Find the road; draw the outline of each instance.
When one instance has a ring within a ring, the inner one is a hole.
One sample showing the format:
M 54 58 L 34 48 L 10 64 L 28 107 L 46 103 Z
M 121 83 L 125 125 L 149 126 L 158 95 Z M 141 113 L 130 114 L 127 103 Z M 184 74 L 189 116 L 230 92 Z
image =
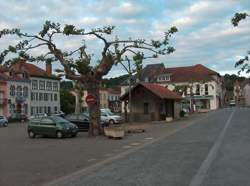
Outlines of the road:
M 110 160 L 84 169 L 46 184 L 46 185 L 69 186 L 126 186 L 220 186 L 250 186 L 250 108 L 226 108 L 217 111 L 211 112 L 201 119 L 190 126 L 176 132 L 171 135 L 167 135 L 151 143 L 135 149 L 129 153 L 124 154 Z

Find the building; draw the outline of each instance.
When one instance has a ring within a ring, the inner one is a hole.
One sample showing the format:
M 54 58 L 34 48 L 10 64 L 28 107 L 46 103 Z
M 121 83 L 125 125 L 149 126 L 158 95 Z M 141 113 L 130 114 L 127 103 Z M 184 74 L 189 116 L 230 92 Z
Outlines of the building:
M 235 81 L 234 86 L 234 98 L 237 105 L 248 106 L 250 106 L 250 80 L 248 79 L 244 80 L 243 82 L 239 82 L 238 80 Z
M 120 99 L 121 91 L 121 87 L 116 87 L 112 88 L 109 88 L 108 91 L 108 105 L 110 106 L 108 106 L 112 112 L 116 112 L 117 113 L 121 112 L 121 103 Z
M 29 116 L 30 106 L 30 99 L 29 101 L 30 93 L 30 83 L 29 76 L 26 72 L 21 70 L 17 71 L 16 72 L 7 70 L 2 68 L 1 75 L 0 73 L 1 85 L 1 97 L 3 100 L 3 110 L 2 114 L 10 119 L 18 119 L 25 118 Z
M 33 115 L 39 113 L 54 113 L 60 110 L 60 78 L 56 77 L 57 76 L 52 75 L 52 67 L 51 63 L 47 63 L 46 66 L 46 70 L 44 70 L 32 64 L 26 62 L 26 61 L 23 60 L 11 66 L 9 72 L 11 73 L 9 74 L 20 73 L 26 74 L 29 79 L 30 83 L 29 93 L 28 97 L 27 97 L 30 103 L 30 107 L 27 108 L 29 117 L 31 115 Z
M 164 87 L 157 84 L 149 83 L 145 83 L 140 82 L 133 86 L 131 90 L 131 97 L 132 99 L 131 104 L 132 116 L 131 116 L 133 121 L 152 121 L 165 120 L 167 117 L 178 118 L 180 113 L 181 108 L 180 101 L 183 99 L 178 94 Z M 128 103 L 129 95 L 128 91 L 122 95 L 120 99 L 125 102 L 126 106 Z
M 189 109 L 198 110 L 213 110 L 218 108 L 223 105 L 223 93 L 224 95 L 223 86 L 223 82 L 221 78 L 220 74 L 200 64 L 192 66 L 181 67 L 169 68 L 165 68 L 164 64 L 152 64 L 146 66 L 142 71 L 140 77 L 136 77 L 142 82 L 155 83 L 176 92 L 184 98 L 183 105 Z M 126 83 L 122 91 L 123 93 L 127 87 Z

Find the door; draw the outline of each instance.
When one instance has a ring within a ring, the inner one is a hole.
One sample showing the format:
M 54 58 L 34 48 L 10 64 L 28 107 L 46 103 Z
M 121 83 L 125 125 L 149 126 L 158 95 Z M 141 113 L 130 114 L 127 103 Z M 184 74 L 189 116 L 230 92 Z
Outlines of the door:
M 54 136 L 56 133 L 56 123 L 52 120 L 49 118 L 43 118 L 41 121 L 40 128 L 41 126 L 41 134 L 43 135 Z

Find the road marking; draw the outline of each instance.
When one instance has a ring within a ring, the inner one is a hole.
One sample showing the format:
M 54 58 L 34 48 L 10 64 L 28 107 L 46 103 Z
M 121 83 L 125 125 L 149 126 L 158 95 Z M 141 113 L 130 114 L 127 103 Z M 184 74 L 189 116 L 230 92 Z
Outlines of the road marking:
M 198 171 L 194 177 L 193 178 L 189 186 L 201 186 L 206 176 L 211 165 L 215 158 L 222 143 L 223 139 L 230 124 L 233 116 L 235 112 L 235 110 L 233 110 L 233 111 L 230 115 L 222 131 L 218 137 L 215 143 L 209 152 L 207 157 L 206 158 L 202 163 Z
M 143 139 L 147 140 L 152 140 L 154 138 L 152 137 L 148 137 Z
M 93 158 L 86 161 L 91 162 L 96 160 L 98 159 Z

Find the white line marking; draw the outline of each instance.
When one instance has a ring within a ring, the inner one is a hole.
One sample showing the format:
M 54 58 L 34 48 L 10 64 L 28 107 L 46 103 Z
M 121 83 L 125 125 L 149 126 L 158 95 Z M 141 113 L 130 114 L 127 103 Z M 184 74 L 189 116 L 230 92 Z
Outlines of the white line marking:
M 97 159 L 93 158 L 86 161 L 90 162 L 95 161 Z
M 201 186 L 206 176 L 211 165 L 214 160 L 221 145 L 227 129 L 230 124 L 235 111 L 236 110 L 234 110 L 229 117 L 222 131 L 217 139 L 215 143 L 209 152 L 207 157 L 206 158 L 202 163 L 197 173 L 196 174 L 193 178 L 189 186 Z
M 147 140 L 152 140 L 154 138 L 152 137 L 148 137 L 143 139 Z
M 140 143 L 132 143 L 129 145 L 135 146 L 140 145 Z

